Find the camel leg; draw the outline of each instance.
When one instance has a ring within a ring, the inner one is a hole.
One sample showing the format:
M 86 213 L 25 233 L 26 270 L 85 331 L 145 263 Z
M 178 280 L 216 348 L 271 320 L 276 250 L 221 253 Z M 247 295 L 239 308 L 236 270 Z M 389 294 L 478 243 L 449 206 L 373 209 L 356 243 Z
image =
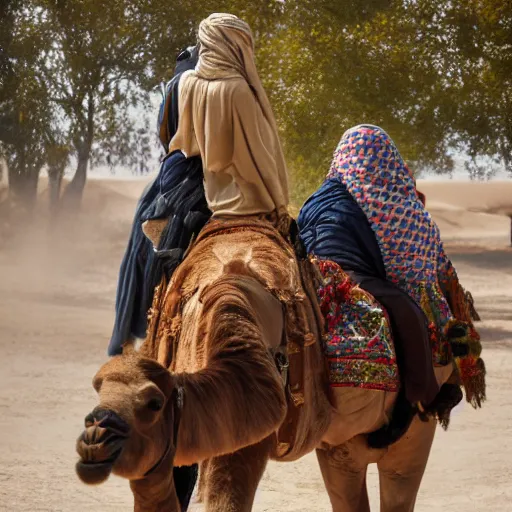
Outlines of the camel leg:
M 370 512 L 366 482 L 367 460 L 365 454 L 367 450 L 365 440 L 362 436 L 358 436 L 343 444 L 335 447 L 329 445 L 325 445 L 317 450 L 317 456 L 326 488 L 332 505 L 333 512 Z
M 231 454 L 213 458 L 209 460 L 205 467 L 204 481 L 202 491 L 206 512 L 251 512 L 256 491 L 268 461 L 271 447 L 270 438 L 255 445 L 250 446 Z
M 381 512 L 412 512 L 415 506 L 416 498 L 427 463 L 435 432 L 436 423 L 433 419 L 426 423 L 415 418 L 408 431 L 403 438 L 389 448 L 386 454 L 379 460 L 378 464 L 380 487 Z

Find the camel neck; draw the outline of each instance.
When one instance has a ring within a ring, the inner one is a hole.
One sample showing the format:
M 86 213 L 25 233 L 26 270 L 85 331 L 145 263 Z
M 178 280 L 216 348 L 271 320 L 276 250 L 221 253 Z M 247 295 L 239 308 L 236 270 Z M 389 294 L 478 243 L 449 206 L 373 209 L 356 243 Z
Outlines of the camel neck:
M 173 474 L 172 467 L 168 468 L 164 467 L 158 471 L 140 480 L 131 481 L 130 486 L 134 496 L 134 512 L 180 512 L 180 508 L 173 480 Z

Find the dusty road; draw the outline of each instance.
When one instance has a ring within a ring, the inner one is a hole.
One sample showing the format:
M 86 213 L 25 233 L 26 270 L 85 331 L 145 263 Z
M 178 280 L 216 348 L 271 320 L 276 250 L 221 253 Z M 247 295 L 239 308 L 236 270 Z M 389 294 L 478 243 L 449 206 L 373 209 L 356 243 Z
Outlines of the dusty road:
M 83 418 L 96 401 L 90 379 L 106 357 L 106 346 L 110 334 L 117 270 L 129 224 L 134 197 L 126 197 L 126 201 L 116 205 L 117 216 L 112 215 L 111 204 L 101 201 L 102 222 L 97 218 L 77 221 L 72 228 L 63 229 L 49 238 L 47 233 L 30 234 L 34 229 L 22 230 L 19 241 L 0 250 L 0 511 L 35 512 L 130 511 L 132 506 L 131 492 L 125 482 L 113 477 L 102 487 L 89 488 L 80 483 L 74 473 L 75 454 L 74 443 L 81 430 Z M 486 345 L 484 356 L 488 369 L 488 400 L 483 410 L 475 411 L 465 404 L 457 409 L 448 433 L 438 431 L 416 508 L 417 512 L 481 512 L 512 511 L 512 266 L 512 251 L 504 249 L 504 234 L 488 243 L 477 233 L 474 237 L 480 247 L 472 247 L 473 242 L 449 243 L 448 247 L 464 284 L 472 291 L 483 321 L 479 327 Z M 257 494 L 255 511 L 329 511 L 330 507 L 315 459 L 312 455 L 294 464 L 270 464 Z M 373 468 L 370 473 L 370 488 L 373 510 L 378 510 L 378 482 Z M 192 510 L 202 510 L 198 504 Z

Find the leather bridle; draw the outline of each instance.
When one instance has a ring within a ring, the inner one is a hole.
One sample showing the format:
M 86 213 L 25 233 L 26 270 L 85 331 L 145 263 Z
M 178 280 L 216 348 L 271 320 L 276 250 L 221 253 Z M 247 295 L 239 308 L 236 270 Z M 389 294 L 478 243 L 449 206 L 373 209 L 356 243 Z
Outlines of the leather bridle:
M 144 477 L 150 476 L 152 474 L 158 469 L 169 454 L 172 448 L 176 449 L 183 406 L 184 398 L 184 388 L 181 386 L 176 386 L 173 391 L 172 396 L 173 418 L 173 434 L 172 439 L 169 440 L 163 454 L 153 467 L 148 470 L 144 475 Z

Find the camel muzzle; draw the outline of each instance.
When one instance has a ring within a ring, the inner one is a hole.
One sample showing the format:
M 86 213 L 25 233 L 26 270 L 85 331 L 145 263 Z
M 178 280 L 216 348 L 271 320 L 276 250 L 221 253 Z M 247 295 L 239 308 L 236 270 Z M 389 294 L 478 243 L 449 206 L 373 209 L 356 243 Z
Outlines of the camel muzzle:
M 112 411 L 97 408 L 85 418 L 85 430 L 78 438 L 76 448 L 80 458 L 76 465 L 76 473 L 84 483 L 92 485 L 104 482 L 109 476 L 115 463 L 121 452 L 130 430 L 128 424 Z

